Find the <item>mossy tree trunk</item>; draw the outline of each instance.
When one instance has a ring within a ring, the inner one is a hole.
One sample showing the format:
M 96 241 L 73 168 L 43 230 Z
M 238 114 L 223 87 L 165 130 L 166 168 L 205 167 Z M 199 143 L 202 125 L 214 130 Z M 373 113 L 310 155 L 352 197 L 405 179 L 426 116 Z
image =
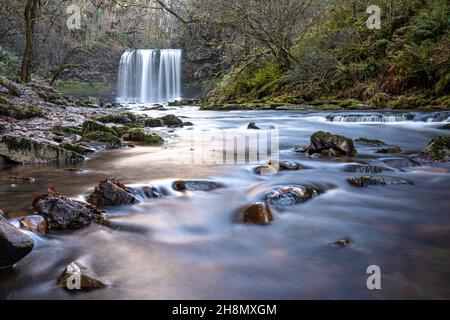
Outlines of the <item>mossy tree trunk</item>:
M 26 34 L 25 35 L 25 48 L 23 56 L 22 66 L 21 70 L 20 77 L 21 82 L 25 83 L 31 80 L 32 57 L 33 49 L 33 42 L 34 24 L 36 17 L 39 0 L 27 0 L 27 1 L 24 13 Z

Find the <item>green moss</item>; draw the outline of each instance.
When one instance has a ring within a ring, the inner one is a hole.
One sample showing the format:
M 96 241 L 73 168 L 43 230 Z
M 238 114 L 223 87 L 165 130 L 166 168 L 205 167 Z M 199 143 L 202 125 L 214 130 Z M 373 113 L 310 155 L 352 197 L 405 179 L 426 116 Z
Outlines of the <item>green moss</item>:
M 390 96 L 387 94 L 382 92 L 378 92 L 371 97 L 368 102 L 370 106 L 372 106 L 376 108 L 386 108 L 390 100 Z
M 450 135 L 445 135 L 434 138 L 421 153 L 420 155 L 424 158 L 429 160 L 438 161 L 446 159 L 450 157 Z
M 107 115 L 100 117 L 96 118 L 96 121 L 103 123 L 125 124 L 132 124 L 137 122 L 139 117 L 130 112 L 125 112 L 127 113 L 115 114 Z
M 37 106 L 31 105 L 20 105 L 4 104 L 0 104 L 0 116 L 10 117 L 15 119 L 22 120 L 34 118 L 39 117 L 43 117 L 44 115 L 43 110 Z
M 141 129 L 135 128 L 137 129 L 133 129 L 128 132 L 125 138 L 125 140 L 130 141 L 147 143 L 148 144 L 155 144 L 159 145 L 164 143 L 164 140 L 159 136 L 155 134 L 149 134 L 145 132 Z
M 152 128 L 164 127 L 164 122 L 162 119 L 158 118 L 148 118 L 143 120 L 143 124 L 145 127 Z
M 74 126 L 69 126 L 55 125 L 52 129 L 52 130 L 54 133 L 72 135 L 72 134 L 81 135 L 82 133 L 82 129 L 78 127 Z
M 92 132 L 104 132 L 116 136 L 117 134 L 113 129 L 101 123 L 95 121 L 89 120 L 88 120 L 83 123 L 83 127 L 82 131 L 83 135 L 85 135 Z
M 378 146 L 382 146 L 386 145 L 386 143 L 382 141 L 375 139 L 371 139 L 363 137 L 356 139 L 355 142 L 363 144 L 373 145 Z
M 118 147 L 122 145 L 122 142 L 120 138 L 119 138 L 115 135 L 109 132 L 106 132 L 99 131 L 95 132 L 91 132 L 83 135 L 81 139 L 82 142 L 99 142 L 106 143 L 113 147 Z
M 60 148 L 77 153 L 81 155 L 86 155 L 84 154 L 88 153 L 85 147 L 79 145 L 67 143 L 63 143 L 59 145 Z

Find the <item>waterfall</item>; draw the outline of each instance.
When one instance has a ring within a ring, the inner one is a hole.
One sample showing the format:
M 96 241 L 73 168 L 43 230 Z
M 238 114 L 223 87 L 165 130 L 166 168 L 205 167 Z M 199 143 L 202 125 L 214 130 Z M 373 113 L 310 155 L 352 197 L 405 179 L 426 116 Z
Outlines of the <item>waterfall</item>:
M 414 116 L 410 114 L 380 114 L 353 114 L 331 115 L 327 116 L 327 120 L 333 122 L 396 122 L 412 120 L 414 119 Z
M 153 103 L 173 101 L 181 98 L 181 63 L 182 51 L 177 49 L 141 49 L 137 50 L 129 50 L 123 53 L 120 61 L 118 81 L 118 96 L 117 101 L 120 103 Z

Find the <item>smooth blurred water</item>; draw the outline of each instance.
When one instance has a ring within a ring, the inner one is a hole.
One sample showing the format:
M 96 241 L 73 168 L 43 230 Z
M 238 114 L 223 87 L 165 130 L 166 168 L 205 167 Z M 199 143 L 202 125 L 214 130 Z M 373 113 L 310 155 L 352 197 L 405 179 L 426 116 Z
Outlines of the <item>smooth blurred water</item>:
M 353 158 L 330 159 L 312 158 L 294 152 L 293 148 L 308 145 L 312 133 L 323 130 L 353 138 L 365 137 L 377 139 L 402 147 L 406 154 L 416 153 L 426 145 L 431 138 L 446 133 L 438 129 L 443 124 L 425 121 L 433 114 L 414 113 L 414 121 L 373 123 L 329 122 L 330 112 L 270 111 L 217 112 L 199 111 L 195 108 L 183 108 L 164 112 L 145 112 L 153 116 L 174 113 L 194 123 L 195 127 L 179 129 L 171 142 L 161 147 L 140 147 L 97 154 L 88 161 L 76 167 L 86 170 L 80 173 L 64 171 L 68 167 L 48 166 L 16 166 L 0 170 L 0 208 L 7 212 L 10 218 L 32 213 L 30 209 L 32 196 L 44 193 L 50 184 L 62 194 L 80 199 L 91 192 L 98 180 L 115 176 L 126 184 L 137 185 L 153 184 L 168 194 L 162 199 L 148 201 L 133 207 L 122 207 L 108 210 L 116 227 L 112 229 L 94 225 L 77 231 L 52 232 L 41 238 L 36 238 L 37 244 L 33 252 L 19 263 L 14 270 L 0 272 L 0 297 L 10 299 L 109 299 L 315 299 L 450 298 L 450 176 L 447 168 L 413 167 L 385 171 L 379 176 L 406 179 L 415 185 L 379 187 L 360 189 L 347 185 L 346 178 L 363 174 L 344 172 L 347 165 L 361 163 L 382 164 L 383 160 L 404 157 L 377 154 L 374 147 L 357 145 L 358 155 Z M 254 165 L 222 165 L 210 166 L 179 164 L 173 159 L 185 160 L 201 150 L 193 150 L 187 138 L 191 132 L 212 134 L 225 130 L 245 130 L 250 121 L 265 126 L 275 126 L 280 131 L 280 156 L 282 160 L 296 161 L 308 169 L 280 173 L 270 178 L 253 174 Z M 288 184 L 317 186 L 327 191 L 322 195 L 302 205 L 280 209 L 273 208 L 275 224 L 265 227 L 243 225 L 236 222 L 238 214 L 253 202 L 261 200 L 265 192 L 276 186 Z M 108 289 L 73 295 L 55 286 L 55 281 L 66 265 L 75 260 L 82 262 L 113 284 Z M 225 184 L 226 188 L 208 192 L 176 193 L 170 186 L 177 179 L 209 179 Z M 366 286 L 366 268 L 371 265 L 379 265 L 382 271 L 382 291 L 369 291 Z M 3 179 L 15 175 L 36 177 L 36 183 L 12 185 Z M 352 245 L 344 249 L 329 244 L 334 240 L 352 239 Z

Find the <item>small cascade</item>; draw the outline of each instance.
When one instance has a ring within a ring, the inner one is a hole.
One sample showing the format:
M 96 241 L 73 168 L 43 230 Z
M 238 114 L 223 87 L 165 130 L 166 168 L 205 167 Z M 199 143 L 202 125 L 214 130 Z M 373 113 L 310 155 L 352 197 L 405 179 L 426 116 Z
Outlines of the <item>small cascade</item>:
M 137 50 L 128 50 L 122 56 L 120 61 L 118 81 L 118 96 L 117 101 L 120 103 L 159 103 L 173 101 L 181 98 L 181 67 L 182 51 L 177 49 L 141 49 Z
M 414 116 L 410 114 L 383 114 L 374 113 L 370 114 L 335 114 L 327 116 L 327 120 L 333 122 L 381 122 L 394 122 L 409 121 L 414 119 Z

